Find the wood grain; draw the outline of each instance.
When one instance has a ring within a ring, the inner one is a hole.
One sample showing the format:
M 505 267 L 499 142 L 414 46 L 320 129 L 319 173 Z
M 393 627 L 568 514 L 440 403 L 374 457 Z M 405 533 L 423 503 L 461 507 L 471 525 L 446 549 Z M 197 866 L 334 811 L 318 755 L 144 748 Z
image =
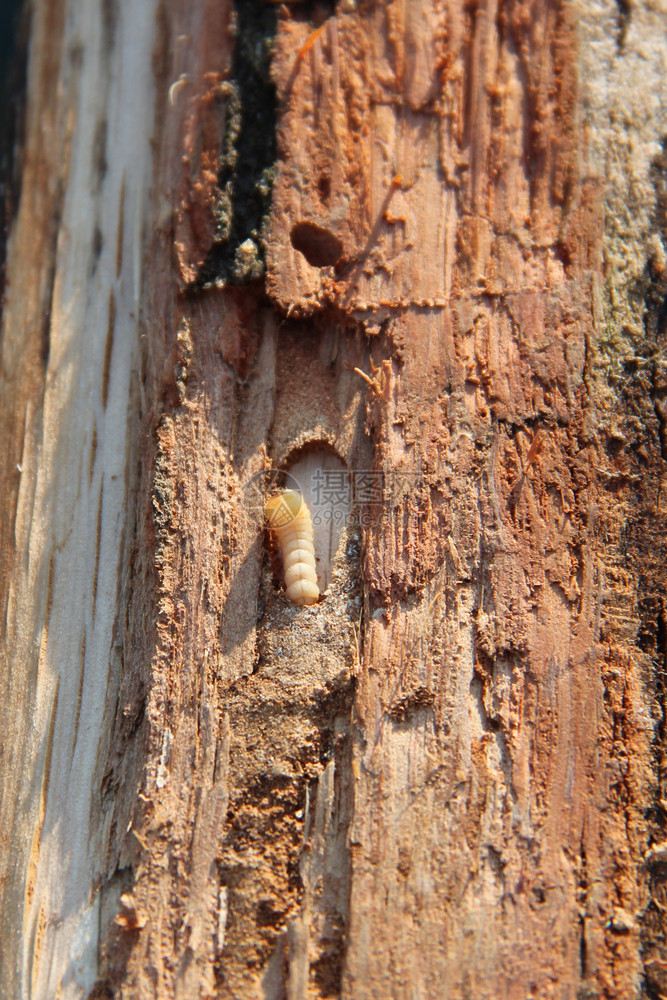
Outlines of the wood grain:
M 3 643 L 1 866 L 2 925 L 11 947 L 0 949 L 0 994 L 40 998 L 441 998 L 452 1000 L 621 1000 L 666 992 L 664 973 L 664 478 L 667 384 L 664 379 L 665 205 L 662 2 L 633 4 L 624 20 L 614 0 L 520 0 L 344 2 L 327 11 L 289 3 L 239 6 L 211 1 L 91 11 L 41 0 L 35 7 L 21 206 L 10 235 L 3 331 L 0 470 L 9 514 L 0 524 Z M 357 498 L 327 556 L 326 590 L 320 604 L 297 610 L 279 591 L 262 522 L 267 476 L 346 470 Z M 276 94 L 277 161 L 271 169 L 262 158 L 273 142 L 272 108 L 261 111 L 264 147 L 248 145 L 242 129 L 264 99 L 269 51 Z M 623 115 L 623 101 L 645 71 L 653 116 Z
M 377 996 L 391 968 L 392 996 L 436 996 L 444 982 L 449 997 L 635 995 L 641 977 L 636 918 L 647 898 L 637 873 L 648 834 L 639 819 L 650 798 L 650 739 L 640 667 L 631 665 L 624 619 L 630 578 L 618 575 L 625 562 L 617 465 L 608 463 L 605 386 L 594 361 L 600 318 L 591 310 L 602 285 L 602 222 L 599 180 L 581 173 L 575 25 L 567 4 L 430 5 L 397 3 L 333 17 L 300 64 L 292 60 L 302 26 L 284 24 L 276 70 L 281 100 L 280 169 L 274 197 L 267 287 L 289 315 L 342 309 L 378 341 L 370 347 L 378 371 L 367 391 L 366 423 L 387 489 L 364 536 L 364 580 L 368 603 L 356 701 L 354 812 L 350 829 L 351 885 L 342 996 Z M 344 249 L 332 267 L 316 267 L 289 237 L 295 219 L 332 233 Z M 632 791 L 622 802 L 613 780 L 619 748 L 614 736 L 619 671 L 636 719 L 623 738 Z M 544 438 L 538 454 L 530 450 L 536 431 Z
M 32 9 L 20 199 L 9 233 L 2 333 L 1 472 L 6 506 L 1 528 L 3 633 L 0 726 L 2 732 L 0 893 L 4 941 L 0 963 L 2 996 L 87 996 L 97 977 L 100 913 L 99 885 L 105 874 L 108 817 L 99 798 L 121 658 L 115 627 L 125 588 L 122 573 L 129 459 L 136 416 L 131 386 L 140 335 L 142 232 L 150 173 L 152 108 L 129 95 L 152 92 L 150 61 L 154 21 L 151 3 L 105 19 L 102 11 L 44 1 Z

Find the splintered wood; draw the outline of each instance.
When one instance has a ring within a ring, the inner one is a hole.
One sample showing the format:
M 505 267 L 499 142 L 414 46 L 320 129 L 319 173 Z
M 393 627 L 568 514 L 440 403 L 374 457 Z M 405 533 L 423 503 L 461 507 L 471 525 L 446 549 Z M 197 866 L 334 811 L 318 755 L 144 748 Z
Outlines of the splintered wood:
M 342 994 L 356 999 L 383 995 L 390 968 L 394 995 L 460 998 L 632 996 L 640 972 L 639 925 L 630 920 L 619 934 L 609 922 L 619 900 L 605 873 L 617 871 L 624 908 L 636 913 L 647 898 L 638 870 L 646 839 L 640 819 L 649 797 L 649 734 L 639 725 L 625 731 L 625 751 L 634 760 L 632 793 L 622 806 L 606 777 L 618 754 L 613 721 L 619 693 L 608 677 L 620 668 L 635 712 L 645 697 L 639 664 L 631 665 L 623 619 L 610 614 L 603 643 L 599 627 L 610 571 L 623 562 L 621 540 L 627 495 L 609 491 L 596 469 L 610 469 L 603 438 L 588 431 L 602 422 L 606 399 L 587 366 L 589 345 L 599 334 L 591 310 L 602 282 L 600 184 L 580 174 L 581 134 L 575 68 L 578 36 L 564 3 L 445 3 L 405 0 L 336 13 L 314 35 L 289 18 L 280 23 L 274 66 L 280 104 L 279 156 L 267 255 L 267 288 L 287 317 L 341 315 L 371 336 L 369 364 L 354 367 L 366 389 L 366 425 L 384 492 L 364 525 L 363 566 L 367 603 L 355 708 L 359 737 L 355 746 L 350 893 Z
M 1 387 L 7 515 L 0 526 L 7 657 L 0 839 L 12 847 L 0 870 L 3 934 L 0 979 L 12 996 L 247 1000 L 639 1000 L 644 975 L 651 996 L 667 996 L 664 565 L 666 417 L 663 242 L 667 241 L 660 93 L 667 50 L 659 4 L 569 0 L 343 0 L 333 3 L 92 4 L 71 0 L 64 20 L 55 2 L 34 4 L 31 91 L 20 218 L 10 237 Z M 299 489 L 315 523 L 300 534 L 295 574 L 316 603 L 297 605 L 264 515 L 267 493 Z M 648 75 L 649 136 L 639 144 L 622 73 L 637 62 Z M 604 103 L 613 76 L 617 104 Z

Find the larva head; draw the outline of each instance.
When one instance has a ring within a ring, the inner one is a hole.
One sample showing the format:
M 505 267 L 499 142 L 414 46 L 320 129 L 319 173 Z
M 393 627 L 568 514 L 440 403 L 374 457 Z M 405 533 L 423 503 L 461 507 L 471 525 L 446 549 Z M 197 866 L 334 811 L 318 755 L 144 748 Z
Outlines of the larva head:
M 284 491 L 268 498 L 265 505 L 265 512 L 271 529 L 279 529 L 289 524 L 303 516 L 305 506 L 302 495 L 296 491 Z

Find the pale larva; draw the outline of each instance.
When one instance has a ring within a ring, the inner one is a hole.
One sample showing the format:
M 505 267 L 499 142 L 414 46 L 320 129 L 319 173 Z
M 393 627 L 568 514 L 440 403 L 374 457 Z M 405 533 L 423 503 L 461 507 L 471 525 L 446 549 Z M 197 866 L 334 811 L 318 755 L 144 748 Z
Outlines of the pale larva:
M 290 490 L 270 497 L 266 502 L 265 511 L 271 530 L 275 533 L 280 549 L 283 564 L 286 595 L 290 601 L 300 606 L 315 604 L 320 596 L 316 573 L 312 523 L 309 511 L 300 493 Z

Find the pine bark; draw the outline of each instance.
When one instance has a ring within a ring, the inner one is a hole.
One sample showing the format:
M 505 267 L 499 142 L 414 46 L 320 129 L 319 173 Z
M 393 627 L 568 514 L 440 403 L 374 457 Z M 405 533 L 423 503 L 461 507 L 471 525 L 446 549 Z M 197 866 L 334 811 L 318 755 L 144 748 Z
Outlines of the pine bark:
M 667 995 L 665 935 L 665 541 L 667 214 L 667 7 L 663 1 L 399 0 L 322 5 L 178 0 L 172 3 L 32 2 L 19 201 L 8 231 L 0 390 L 0 471 L 7 507 L 0 525 L 3 672 L 0 838 L 0 996 L 42 998 L 442 998 L 450 1000 L 620 1000 Z M 262 522 L 264 493 L 280 472 L 295 477 L 312 503 L 323 480 L 337 483 L 341 533 L 316 528 L 324 595 L 314 607 L 292 606 L 281 588 L 281 566 Z

